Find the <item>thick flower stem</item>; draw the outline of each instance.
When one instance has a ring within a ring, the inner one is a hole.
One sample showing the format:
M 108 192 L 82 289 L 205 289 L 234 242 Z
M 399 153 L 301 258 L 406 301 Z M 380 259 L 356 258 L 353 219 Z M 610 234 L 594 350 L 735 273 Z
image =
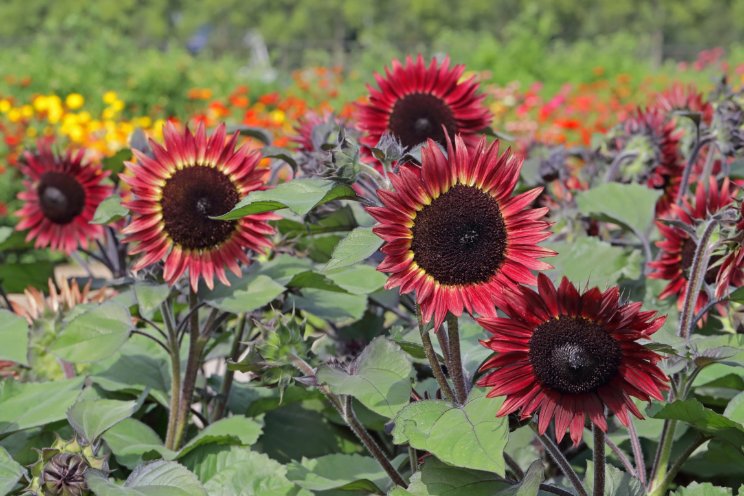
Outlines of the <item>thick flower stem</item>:
M 632 449 L 635 461 L 635 470 L 637 478 L 638 478 L 643 486 L 646 487 L 646 468 L 644 456 L 640 442 L 640 439 L 634 425 L 632 418 L 631 417 L 628 427 Z
M 683 307 L 680 322 L 679 335 L 689 341 L 695 309 L 695 305 L 703 283 L 710 256 L 708 245 L 713 232 L 718 224 L 718 218 L 714 217 L 707 222 L 703 234 L 698 242 L 690 269 L 690 275 L 686 289 Z
M 675 201 L 676 205 L 681 205 L 682 201 L 688 190 L 690 177 L 698 156 L 703 147 L 711 141 L 712 137 L 709 136 L 705 137 L 701 137 L 699 124 L 696 124 L 696 138 L 695 143 L 685 167 L 682 177 L 680 186 Z M 703 181 L 707 183 L 707 178 Z
M 538 436 L 538 438 L 545 449 L 550 456 L 559 467 L 563 473 L 569 480 L 577 492 L 578 496 L 588 496 L 587 492 L 578 476 L 556 444 L 546 435 L 538 433 L 537 426 L 531 423 L 530 425 L 533 430 Z
M 326 386 L 318 385 L 318 389 L 329 401 L 336 410 L 347 425 L 362 443 L 368 451 L 377 461 L 395 484 L 404 488 L 407 487 L 405 480 L 390 462 L 381 447 L 367 431 L 358 419 L 354 411 L 351 396 L 340 397 L 332 393 Z M 315 379 L 315 371 L 307 362 L 297 355 L 292 355 L 292 365 L 308 377 Z
M 448 370 L 455 387 L 455 393 L 456 399 L 459 404 L 464 404 L 467 399 L 467 387 L 463 370 L 460 346 L 459 327 L 458 318 L 449 312 L 446 318 L 449 349 L 449 360 Z
M 656 458 L 654 462 L 654 466 L 650 478 L 650 488 L 657 489 L 665 479 L 667 474 L 667 467 L 671 453 L 675 430 L 676 430 L 676 420 L 666 420 L 662 430 L 662 435 L 660 444 L 658 448 Z
M 170 299 L 167 300 L 161 304 L 161 311 L 168 335 L 168 341 L 169 355 L 171 367 L 171 386 L 169 412 L 165 444 L 166 448 L 173 449 L 174 435 L 180 400 L 181 381 L 180 380 L 180 347 L 177 332 L 170 316 Z
M 173 442 L 173 449 L 179 449 L 184 439 L 189 417 L 190 409 L 196 381 L 200 365 L 201 355 L 206 342 L 200 335 L 199 315 L 199 311 L 192 311 L 190 317 L 190 331 L 189 350 L 183 382 L 176 423 L 174 431 Z M 194 290 L 190 288 L 189 295 L 189 305 L 190 309 L 194 309 L 198 304 L 198 299 Z
M 666 492 L 669 486 L 673 481 L 679 471 L 687 460 L 695 451 L 699 447 L 709 439 L 707 436 L 699 435 L 691 444 L 674 462 L 664 477 L 653 489 L 649 494 L 649 496 L 663 496 Z
M 594 444 L 594 479 L 593 496 L 603 496 L 605 487 L 605 432 L 595 425 L 592 425 Z
M 443 397 L 450 402 L 454 401 L 454 394 L 448 383 L 437 357 L 430 337 L 424 326 L 420 308 L 417 305 L 416 310 L 420 335 L 425 354 L 432 369 L 433 374 L 438 384 Z

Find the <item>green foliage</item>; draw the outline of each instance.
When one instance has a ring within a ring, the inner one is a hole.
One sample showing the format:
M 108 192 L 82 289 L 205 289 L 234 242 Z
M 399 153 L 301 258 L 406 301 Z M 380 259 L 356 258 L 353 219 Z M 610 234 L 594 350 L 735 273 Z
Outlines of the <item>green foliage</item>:
M 208 494 L 195 475 L 181 465 L 175 462 L 159 461 L 154 461 L 136 468 L 121 487 L 100 473 L 92 470 L 87 472 L 87 481 L 90 488 L 97 494 L 104 496 L 204 496 Z
M 28 365 L 29 327 L 27 322 L 23 318 L 13 314 L 9 311 L 5 310 L 0 310 L 0 359 L 8 360 L 23 364 Z
M 412 371 L 409 359 L 399 346 L 382 337 L 378 337 L 373 340 L 348 368 L 348 371 L 327 367 L 320 368 L 317 373 L 318 382 L 327 384 L 333 393 L 351 395 L 371 410 L 387 418 L 393 418 L 409 401 L 411 388 L 410 377 Z
M 657 200 L 661 195 L 661 191 L 651 189 L 646 186 L 635 184 L 607 183 L 577 194 L 576 202 L 581 213 L 602 220 L 608 220 L 626 227 L 639 236 L 643 237 L 650 227 L 654 217 L 654 210 Z
M 110 196 L 102 201 L 99 205 L 91 222 L 93 224 L 100 224 L 105 225 L 121 219 L 126 216 L 129 212 L 121 203 L 122 199 L 118 196 Z
M 133 415 L 141 406 L 145 396 L 142 396 L 140 401 L 122 401 L 102 399 L 95 400 L 87 399 L 77 401 L 67 412 L 67 420 L 76 432 L 86 441 L 91 444 L 97 442 L 100 436 L 117 424 Z
M 0 383 L 0 435 L 4 435 L 18 431 L 46 425 L 66 418 L 66 412 L 75 401 L 83 383 L 83 377 L 61 381 L 38 383 L 18 383 L 14 381 L 6 380 Z
M 0 447 L 0 494 L 8 494 L 14 488 L 26 471 L 23 466 L 22 466 L 13 459 L 5 448 Z
M 447 402 L 438 400 L 427 400 L 415 402 L 406 407 L 396 416 L 393 437 L 394 442 L 398 444 L 406 442 L 418 449 L 428 451 L 443 461 L 459 467 L 489 471 L 503 476 L 505 472 L 503 453 L 508 434 L 508 420 L 502 417 L 498 418 L 494 415 L 502 403 L 497 399 L 490 399 L 485 396 L 485 391 L 481 389 L 472 389 L 467 402 L 461 407 L 452 405 Z

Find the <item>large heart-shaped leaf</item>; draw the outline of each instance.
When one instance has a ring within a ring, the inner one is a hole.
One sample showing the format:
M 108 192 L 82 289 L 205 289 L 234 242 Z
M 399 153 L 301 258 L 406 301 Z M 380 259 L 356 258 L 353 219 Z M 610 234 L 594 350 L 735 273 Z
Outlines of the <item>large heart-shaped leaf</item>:
M 45 425 L 49 423 L 65 419 L 66 412 L 76 400 L 84 380 L 83 376 L 73 379 L 42 383 L 20 383 L 9 380 L 0 382 L 0 435 Z
M 26 471 L 22 465 L 21 465 L 12 458 L 5 448 L 0 447 L 0 495 L 4 495 L 10 493 Z
M 414 474 L 411 478 L 409 487 L 405 490 L 401 488 L 395 488 L 389 496 L 492 496 L 509 487 L 509 484 L 499 477 L 491 473 L 461 468 L 445 464 L 433 457 L 428 457 L 423 464 L 420 471 Z
M 155 461 L 138 466 L 130 475 L 122 486 L 116 484 L 97 471 L 90 470 L 86 475 L 87 482 L 92 491 L 100 496 L 207 496 L 207 492 L 195 475 L 182 465 L 171 461 Z
M 415 402 L 404 408 L 395 418 L 395 426 L 393 432 L 393 441 L 397 444 L 408 443 L 415 448 L 430 452 L 446 463 L 461 467 L 494 472 L 502 476 L 505 472 L 503 450 L 506 445 L 508 433 L 508 418 L 494 415 L 504 400 L 487 398 L 484 390 L 474 388 L 464 406 L 454 406 L 448 402 L 437 400 L 427 400 Z
M 6 310 L 0 310 L 0 359 L 5 360 L 9 360 L 24 365 L 28 365 L 28 360 L 27 356 L 29 339 L 28 335 L 29 331 L 29 327 L 27 321 L 21 317 Z
M 111 356 L 125 343 L 132 328 L 131 317 L 128 309 L 113 302 L 106 302 L 99 305 L 91 305 L 67 323 L 62 332 L 50 346 L 50 350 L 56 355 L 64 360 L 74 363 L 94 362 Z
M 707 408 L 697 399 L 692 398 L 684 400 L 678 400 L 666 405 L 654 415 L 655 418 L 676 420 L 686 422 L 696 429 L 724 441 L 740 447 L 744 445 L 744 425 Z
M 104 399 L 87 399 L 78 401 L 67 411 L 67 419 L 75 431 L 91 444 L 96 442 L 103 433 L 118 423 L 134 414 L 141 406 L 146 397 L 144 393 L 138 400 L 128 401 L 123 401 Z
M 325 268 L 326 272 L 350 266 L 366 259 L 374 253 L 382 244 L 382 239 L 372 232 L 372 228 L 366 227 L 358 227 L 349 233 L 346 237 L 341 240 L 335 248 L 331 259 L 327 264 Z
M 409 402 L 411 388 L 410 377 L 412 366 L 408 357 L 399 346 L 383 337 L 376 337 L 350 366 L 348 371 L 325 367 L 320 368 L 317 374 L 318 381 L 327 385 L 333 393 L 351 395 L 357 399 L 365 406 L 376 413 L 391 418 Z
M 292 462 L 288 467 L 287 478 L 305 489 L 312 491 L 325 491 L 334 489 L 363 491 L 368 494 L 384 494 L 382 490 L 389 482 L 389 478 L 377 461 L 373 458 L 366 456 L 343 454 L 333 454 L 313 459 L 303 458 L 301 462 Z
M 581 213 L 604 220 L 609 220 L 628 228 L 640 236 L 648 229 L 655 216 L 655 205 L 661 194 L 660 190 L 651 189 L 645 186 L 636 184 L 623 184 L 614 182 L 599 185 L 588 190 L 577 193 L 576 201 Z

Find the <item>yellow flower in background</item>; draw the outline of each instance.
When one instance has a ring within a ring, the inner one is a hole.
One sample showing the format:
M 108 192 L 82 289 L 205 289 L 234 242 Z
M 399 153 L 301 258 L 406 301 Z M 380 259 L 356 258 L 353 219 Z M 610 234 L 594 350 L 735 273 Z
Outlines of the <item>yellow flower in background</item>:
M 286 119 L 286 117 L 285 113 L 281 110 L 275 110 L 271 112 L 270 113 L 270 117 L 275 123 L 280 124 L 284 123 Z
M 0 113 L 7 113 L 12 107 L 12 105 L 10 101 L 6 99 L 2 99 L 1 101 L 0 99 Z
M 108 91 L 103 94 L 103 102 L 109 105 L 118 100 L 118 96 L 116 92 L 112 91 Z
M 74 110 L 81 108 L 84 104 L 85 100 L 84 100 L 83 96 L 77 93 L 68 94 L 65 100 L 65 104 L 69 109 Z

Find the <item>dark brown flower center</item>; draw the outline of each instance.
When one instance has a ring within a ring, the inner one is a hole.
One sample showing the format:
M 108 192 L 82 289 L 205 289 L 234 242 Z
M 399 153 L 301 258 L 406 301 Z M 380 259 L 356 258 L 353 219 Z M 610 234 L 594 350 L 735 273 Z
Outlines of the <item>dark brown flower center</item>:
M 530 341 L 529 357 L 537 378 L 543 386 L 561 393 L 576 394 L 592 392 L 611 381 L 615 375 L 622 359 L 622 352 L 616 340 L 600 326 L 584 318 L 564 316 L 547 321 L 536 328 Z
M 389 120 L 389 129 L 405 147 L 410 148 L 424 142 L 429 138 L 443 145 L 446 143 L 445 135 L 442 125 L 446 128 L 448 134 L 453 137 L 458 128 L 452 111 L 448 105 L 438 97 L 427 93 L 411 93 L 397 100 L 392 110 Z
M 73 176 L 58 172 L 46 172 L 41 178 L 37 190 L 40 207 L 45 217 L 56 224 L 68 224 L 81 214 L 85 205 L 85 191 L 82 185 Z
M 240 199 L 239 191 L 227 175 L 215 168 L 204 166 L 192 166 L 179 170 L 168 179 L 162 191 L 162 205 L 165 230 L 175 243 L 187 249 L 193 250 L 214 248 L 231 237 L 237 226 L 237 221 L 221 221 L 209 217 L 221 215 L 231 210 Z
M 412 241 L 411 248 L 416 263 L 441 284 L 450 285 L 476 284 L 488 281 L 497 271 L 504 261 L 507 242 L 507 230 L 497 202 L 492 196 L 475 187 L 460 185 L 456 185 L 430 203 L 417 213 L 412 230 Z

